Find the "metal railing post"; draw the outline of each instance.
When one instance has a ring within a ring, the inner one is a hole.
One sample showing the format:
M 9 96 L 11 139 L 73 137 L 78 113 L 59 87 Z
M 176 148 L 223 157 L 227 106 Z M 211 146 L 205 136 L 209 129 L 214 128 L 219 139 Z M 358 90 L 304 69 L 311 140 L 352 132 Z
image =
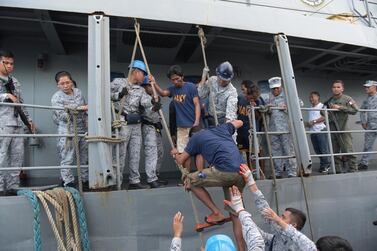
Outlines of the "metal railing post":
M 251 106 L 251 111 L 253 127 L 253 135 L 254 147 L 254 151 L 256 164 L 256 178 L 259 179 L 260 179 L 260 173 L 259 156 L 259 144 L 257 136 L 256 127 L 256 120 L 255 111 L 255 107 Z M 249 155 L 251 154 L 250 152 Z
M 327 129 L 328 142 L 330 154 L 331 154 L 331 167 L 333 174 L 336 174 L 336 170 L 335 165 L 334 156 L 332 143 L 331 136 L 330 124 L 329 123 L 328 112 L 327 108 L 324 109 L 325 113 L 325 121 Z

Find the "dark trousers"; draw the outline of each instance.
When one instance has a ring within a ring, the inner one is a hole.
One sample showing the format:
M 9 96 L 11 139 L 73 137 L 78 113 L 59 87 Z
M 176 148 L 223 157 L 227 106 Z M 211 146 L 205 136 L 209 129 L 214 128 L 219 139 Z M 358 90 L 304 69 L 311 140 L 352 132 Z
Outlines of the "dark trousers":
M 316 154 L 327 154 L 329 153 L 328 140 L 327 135 L 322 133 L 317 133 L 319 134 L 312 134 L 310 135 L 313 147 Z M 321 169 L 326 168 L 330 166 L 331 161 L 330 157 L 326 156 L 327 157 L 323 156 L 324 157 L 320 157 L 320 167 Z

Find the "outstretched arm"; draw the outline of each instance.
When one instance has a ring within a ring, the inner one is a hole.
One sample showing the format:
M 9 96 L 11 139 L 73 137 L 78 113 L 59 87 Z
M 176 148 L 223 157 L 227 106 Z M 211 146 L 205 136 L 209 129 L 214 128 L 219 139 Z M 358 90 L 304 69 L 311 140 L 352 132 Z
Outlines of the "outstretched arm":
M 177 212 L 174 217 L 173 219 L 173 223 L 172 225 L 174 236 L 171 243 L 170 250 L 171 251 L 181 251 L 181 237 L 183 230 L 183 222 L 184 216 L 180 213 L 182 212 Z
M 167 89 L 163 89 L 158 85 L 153 76 L 149 76 L 149 80 L 152 86 L 154 86 L 155 89 L 158 94 L 163 97 L 170 96 L 170 91 Z
M 291 225 L 284 222 L 282 218 L 277 215 L 271 208 L 268 208 L 263 211 L 263 216 L 268 219 L 271 220 L 276 223 L 278 227 L 276 230 L 278 233 L 292 240 L 292 242 L 296 244 L 296 246 L 300 248 L 300 250 L 307 251 L 316 251 L 317 249 L 315 243 L 312 241 L 306 236 Z
M 243 237 L 246 243 L 247 249 L 249 251 L 263 251 L 265 247 L 264 241 L 262 236 L 257 226 L 253 220 L 249 212 L 245 211 L 242 200 L 242 196 L 240 192 L 236 186 L 229 188 L 231 197 L 231 201 L 224 200 L 224 203 L 232 208 L 237 213 L 241 223 L 242 227 L 242 231 Z

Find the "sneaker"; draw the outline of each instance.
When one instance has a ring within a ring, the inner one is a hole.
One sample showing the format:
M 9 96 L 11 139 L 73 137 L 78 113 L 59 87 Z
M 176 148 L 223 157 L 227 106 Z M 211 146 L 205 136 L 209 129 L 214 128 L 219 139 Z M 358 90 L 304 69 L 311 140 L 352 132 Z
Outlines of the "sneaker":
M 368 165 L 366 165 L 361 163 L 358 165 L 358 169 L 361 170 L 367 170 L 368 169 Z
M 328 167 L 321 167 L 319 170 L 319 172 L 324 174 L 328 173 L 330 168 Z

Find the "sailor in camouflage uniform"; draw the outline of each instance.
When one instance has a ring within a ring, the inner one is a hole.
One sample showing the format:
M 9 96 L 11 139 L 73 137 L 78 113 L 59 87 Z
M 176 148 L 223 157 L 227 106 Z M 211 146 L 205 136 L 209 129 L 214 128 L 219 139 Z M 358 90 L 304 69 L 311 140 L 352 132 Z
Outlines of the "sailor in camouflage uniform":
M 13 71 L 14 67 L 14 57 L 12 53 L 8 51 L 0 51 L 0 102 L 5 102 L 22 103 L 21 87 L 20 84 L 16 78 L 10 75 Z M 0 167 L 20 167 L 23 165 L 24 157 L 24 138 L 20 137 L 4 137 L 0 139 Z M 20 134 L 24 133 L 24 125 L 20 118 L 19 114 L 15 114 L 15 108 L 10 106 L 0 106 L 0 134 Z M 0 193 L 3 193 L 8 190 L 15 189 L 19 186 L 19 170 L 14 171 L 0 172 Z M 6 84 L 12 80 L 15 88 L 13 91 L 14 95 L 7 93 Z M 21 109 L 25 114 L 30 124 L 33 129 L 33 125 L 27 111 L 22 107 Z
M 199 84 L 198 90 L 199 98 L 202 100 L 209 98 L 209 126 L 215 126 L 214 111 L 215 107 L 219 124 L 223 124 L 227 121 L 231 121 L 237 119 L 237 92 L 236 88 L 232 85 L 231 80 L 234 76 L 233 69 L 232 65 L 228 62 L 224 62 L 216 68 L 216 76 L 212 76 L 206 82 L 204 77 Z M 203 75 L 207 75 L 207 69 L 203 69 Z M 211 101 L 212 97 L 216 106 L 213 107 L 213 103 Z
M 277 251 L 288 250 L 301 251 L 317 251 L 316 245 L 306 236 L 299 231 L 305 226 L 306 217 L 304 213 L 297 209 L 293 208 L 287 208 L 284 212 L 281 218 L 271 209 L 264 196 L 257 186 L 250 170 L 246 165 L 241 165 L 240 172 L 246 182 L 249 189 L 253 196 L 254 202 L 259 212 L 264 218 L 265 223 L 269 226 L 272 233 L 268 233 L 259 228 L 260 233 L 264 239 L 266 250 Z
M 145 160 L 145 169 L 147 177 L 147 181 L 151 188 L 156 188 L 161 187 L 159 180 L 157 175 L 159 170 L 158 167 L 160 168 L 163 155 L 162 137 L 161 132 L 162 128 L 161 119 L 157 109 L 146 109 L 142 115 L 142 134 L 144 150 Z M 152 104 L 153 94 L 151 85 L 148 81 L 142 84 L 142 85 L 149 96 Z M 154 80 L 153 76 L 149 76 L 150 78 Z
M 282 79 L 279 77 L 274 77 L 269 80 L 269 86 L 271 90 L 270 100 L 267 103 L 273 107 L 283 108 L 286 110 L 271 109 L 270 113 L 269 128 L 270 132 L 283 131 L 290 131 L 288 114 L 286 108 L 287 108 L 286 101 L 285 97 L 282 90 Z M 294 155 L 294 146 L 292 140 L 291 134 L 281 134 L 279 135 L 271 135 L 271 148 L 273 156 L 283 156 Z M 274 161 L 275 173 L 277 178 L 281 178 L 285 167 L 289 177 L 293 177 L 297 176 L 297 170 L 296 159 L 292 158 L 288 159 L 275 159 Z
M 115 101 L 114 106 L 121 112 L 120 119 L 123 122 L 119 134 L 120 138 L 124 141 L 120 145 L 120 164 L 121 176 L 124 169 L 126 158 L 127 155 L 130 172 L 129 177 L 129 189 L 141 189 L 146 187 L 141 184 L 139 171 L 140 153 L 142 140 L 141 129 L 141 115 L 145 110 L 152 109 L 151 97 L 145 92 L 144 88 L 140 86 L 144 81 L 147 74 L 146 66 L 141 60 L 134 60 L 130 66 L 131 70 L 130 79 L 126 78 L 116 78 L 111 83 L 111 97 L 112 101 Z
M 353 98 L 344 94 L 344 84 L 342 80 L 337 80 L 333 82 L 332 88 L 333 96 L 327 101 L 324 104 L 327 108 L 338 109 L 338 111 L 329 111 L 329 122 L 331 131 L 344 131 L 348 130 L 347 121 L 348 123 L 348 116 L 349 114 L 353 115 L 357 113 L 358 109 L 357 105 Z M 331 137 L 333 149 L 333 153 L 353 153 L 352 138 L 351 133 L 332 133 Z M 358 170 L 356 162 L 356 156 L 351 154 L 344 156 L 335 156 L 335 166 L 337 174 L 342 172 L 342 161 L 347 162 L 348 164 L 348 172 L 354 172 Z
M 367 80 L 364 85 L 365 90 L 368 95 L 368 97 L 363 103 L 360 108 L 363 109 L 377 109 L 377 90 L 376 92 L 377 85 L 377 81 Z M 360 112 L 361 123 L 363 128 L 367 130 L 377 130 L 377 112 Z M 372 151 L 372 148 L 377 136 L 377 132 L 366 132 L 365 135 L 364 147 L 363 151 L 366 152 Z M 369 154 L 363 154 L 358 167 L 361 171 L 362 170 L 368 169 Z
M 68 108 L 78 108 L 83 110 L 78 113 L 77 118 L 77 134 L 83 134 L 87 132 L 87 114 L 86 112 L 88 108 L 84 98 L 80 90 L 74 87 L 73 80 L 69 72 L 61 71 L 56 74 L 55 78 L 59 90 L 51 97 L 51 105 L 54 106 Z M 60 160 L 60 166 L 75 165 L 76 157 L 74 142 L 73 138 L 60 137 L 57 144 Z M 58 127 L 58 134 L 74 134 L 73 115 L 68 114 L 65 110 L 55 110 L 53 113 L 53 121 Z M 85 165 L 88 163 L 88 148 L 87 143 L 84 138 L 80 137 L 78 142 L 79 146 L 80 164 Z M 63 186 L 69 186 L 74 187 L 74 176 L 71 169 L 61 169 L 60 173 L 63 182 Z M 82 167 L 81 172 L 82 182 L 88 182 L 88 169 Z

